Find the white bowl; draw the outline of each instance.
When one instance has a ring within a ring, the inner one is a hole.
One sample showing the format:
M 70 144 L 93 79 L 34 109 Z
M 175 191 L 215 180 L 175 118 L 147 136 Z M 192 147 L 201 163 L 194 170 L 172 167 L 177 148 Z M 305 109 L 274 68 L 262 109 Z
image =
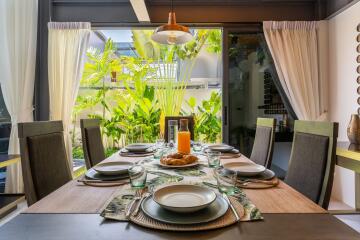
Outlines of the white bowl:
M 161 188 L 155 191 L 153 195 L 153 200 L 162 207 L 168 210 L 175 212 L 184 213 L 188 213 L 198 211 L 205 208 L 211 204 L 216 199 L 216 195 L 214 191 L 205 187 L 195 185 L 183 184 L 179 184 L 175 185 L 172 185 Z

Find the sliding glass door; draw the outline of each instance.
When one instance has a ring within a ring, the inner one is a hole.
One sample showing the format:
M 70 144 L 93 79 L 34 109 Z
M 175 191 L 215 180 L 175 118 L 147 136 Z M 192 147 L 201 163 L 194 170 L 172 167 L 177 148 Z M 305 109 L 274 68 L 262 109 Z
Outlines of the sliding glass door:
M 284 141 L 291 141 L 291 134 L 289 134 L 291 127 L 289 123 L 289 112 L 284 103 L 286 100 L 281 93 L 281 87 L 278 83 L 275 69 L 271 57 L 268 52 L 263 34 L 260 27 L 249 27 L 242 29 L 224 29 L 224 88 L 223 100 L 224 104 L 223 115 L 224 122 L 223 129 L 224 133 L 223 137 L 224 141 L 238 148 L 245 156 L 250 156 L 254 138 L 256 126 L 256 119 L 259 117 L 267 117 L 276 118 L 278 123 L 276 129 L 278 138 L 282 135 Z

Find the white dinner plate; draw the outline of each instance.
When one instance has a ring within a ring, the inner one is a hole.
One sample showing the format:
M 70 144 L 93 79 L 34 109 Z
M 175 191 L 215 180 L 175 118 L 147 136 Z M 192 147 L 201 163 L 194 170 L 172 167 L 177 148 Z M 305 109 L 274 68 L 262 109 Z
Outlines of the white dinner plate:
M 130 152 L 146 152 L 151 146 L 152 148 L 152 144 L 144 143 L 136 143 L 134 144 L 130 144 L 126 146 L 125 145 L 125 149 L 129 151 Z
M 264 166 L 252 163 L 238 162 L 229 162 L 224 164 L 223 165 L 224 169 L 237 172 L 238 175 L 241 176 L 253 176 L 258 175 L 265 171 L 266 169 Z
M 108 162 L 100 163 L 93 167 L 94 170 L 101 174 L 106 175 L 117 175 L 127 173 L 128 169 L 133 165 L 133 163 L 124 161 L 120 162 Z
M 155 191 L 153 195 L 153 200 L 157 203 L 162 207 L 168 210 L 181 213 L 188 213 L 198 211 L 205 208 L 211 204 L 216 199 L 216 195 L 214 191 L 205 187 L 193 185 L 185 184 L 179 184 L 175 185 L 172 185 L 161 188 Z
M 235 148 L 226 144 L 211 144 L 213 145 L 209 145 L 207 148 L 213 151 L 218 151 L 223 153 L 230 152 Z

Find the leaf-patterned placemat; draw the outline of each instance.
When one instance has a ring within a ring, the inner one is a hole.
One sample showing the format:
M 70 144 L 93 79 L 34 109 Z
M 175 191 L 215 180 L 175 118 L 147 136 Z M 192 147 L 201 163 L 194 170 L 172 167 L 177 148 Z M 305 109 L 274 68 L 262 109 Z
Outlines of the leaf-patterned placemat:
M 168 184 L 181 182 L 182 183 L 187 183 L 206 186 L 213 189 L 217 189 L 216 182 L 212 174 L 212 169 L 208 168 L 202 164 L 194 168 L 176 169 L 165 169 L 159 166 L 157 160 L 152 159 L 148 159 L 141 163 L 148 170 L 148 176 L 147 185 L 150 187 L 157 188 Z M 133 190 L 129 184 L 121 187 L 113 199 L 105 206 L 100 215 L 105 218 L 121 221 L 128 221 L 125 217 L 125 213 L 127 206 L 134 196 L 134 188 Z M 261 213 L 257 207 L 255 206 L 241 189 L 237 188 L 235 192 L 232 196 L 238 200 L 244 208 L 245 213 L 241 220 L 242 221 L 249 221 L 262 220 L 263 218 Z

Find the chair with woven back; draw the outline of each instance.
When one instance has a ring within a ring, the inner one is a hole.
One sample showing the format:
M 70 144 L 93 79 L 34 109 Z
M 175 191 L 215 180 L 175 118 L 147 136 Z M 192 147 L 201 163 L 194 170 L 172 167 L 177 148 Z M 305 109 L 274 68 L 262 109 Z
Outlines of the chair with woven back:
M 314 202 L 326 209 L 329 204 L 330 197 L 333 181 L 336 156 L 336 147 L 338 131 L 338 123 L 313 121 L 300 121 L 295 121 L 293 142 L 289 165 L 286 177 L 285 182 L 306 196 Z
M 105 153 L 101 135 L 100 124 L 100 119 L 81 119 L 80 122 L 81 131 L 82 139 L 82 143 L 85 161 L 87 169 L 93 168 L 92 167 L 105 159 Z
M 26 200 L 29 206 L 40 200 L 66 183 L 73 179 L 67 156 L 65 147 L 63 131 L 63 125 L 61 121 L 46 121 L 42 122 L 36 122 L 18 123 L 18 133 L 20 145 L 21 161 Z
M 275 133 L 276 119 L 272 118 L 258 118 L 257 123 L 254 143 L 251 154 L 250 159 L 257 164 L 265 166 L 267 168 L 271 167 L 274 145 Z

